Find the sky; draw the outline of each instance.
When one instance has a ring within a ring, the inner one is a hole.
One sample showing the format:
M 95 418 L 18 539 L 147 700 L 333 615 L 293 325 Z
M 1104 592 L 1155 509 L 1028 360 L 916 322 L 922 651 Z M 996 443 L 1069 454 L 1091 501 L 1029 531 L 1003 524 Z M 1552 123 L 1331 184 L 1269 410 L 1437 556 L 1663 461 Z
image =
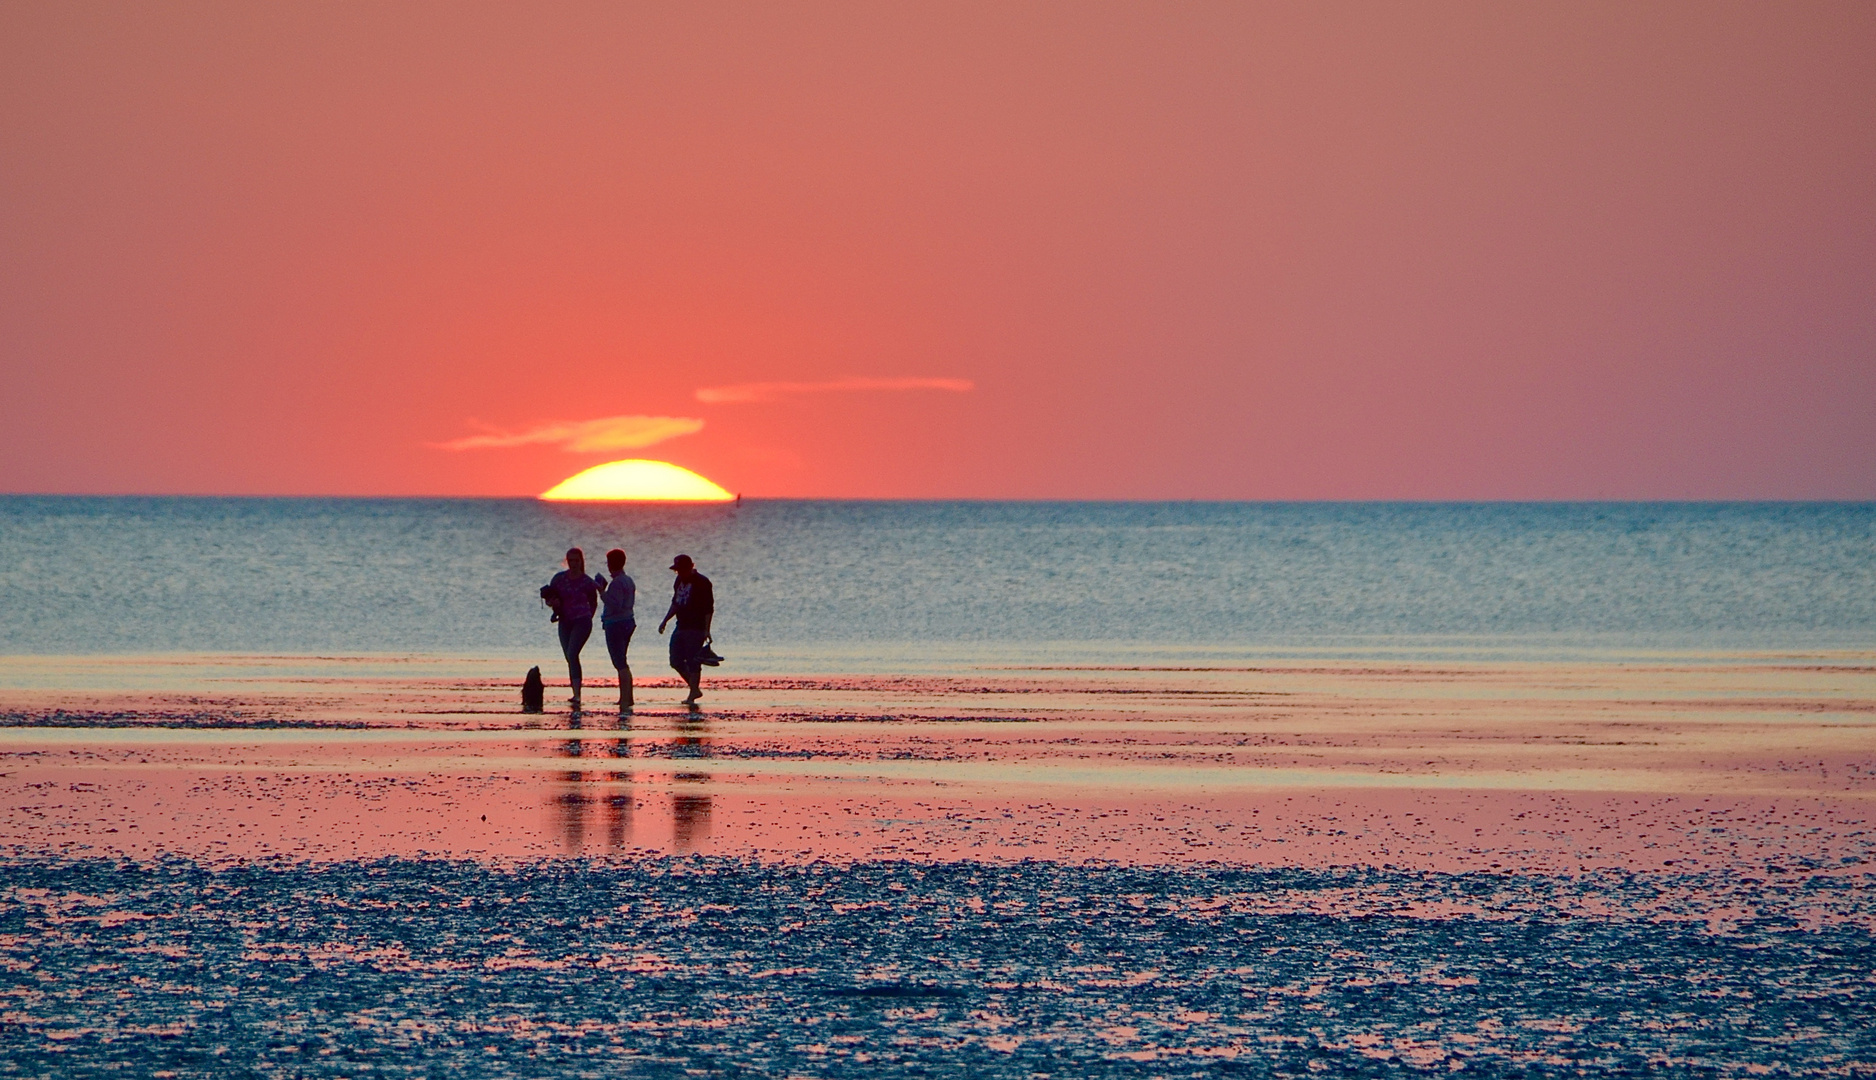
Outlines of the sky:
M 1876 499 L 1876 4 L 1788 3 L 747 3 L 0 3 L 0 492 L 529 496 L 588 466 L 627 456 L 669 460 L 752 497 L 1267 499 Z

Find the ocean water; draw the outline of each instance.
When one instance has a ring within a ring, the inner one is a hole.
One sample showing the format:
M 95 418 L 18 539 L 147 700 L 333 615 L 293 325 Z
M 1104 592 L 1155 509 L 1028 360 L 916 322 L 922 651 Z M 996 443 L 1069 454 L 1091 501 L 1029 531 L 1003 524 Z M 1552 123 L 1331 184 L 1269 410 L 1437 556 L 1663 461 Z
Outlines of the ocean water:
M 9 497 L 0 498 L 0 654 L 202 651 L 520 656 L 541 651 L 547 619 L 535 594 L 569 546 L 629 551 L 641 623 L 656 622 L 668 597 L 670 556 L 687 551 L 717 585 L 719 645 L 797 662 L 819 650 L 936 649 L 964 659 L 1054 643 L 1083 645 L 1089 656 L 1138 646 L 1365 648 L 1384 641 L 1503 647 L 1816 649 L 1876 642 L 1876 504 L 1352 504 L 751 501 L 732 506 L 567 505 L 526 500 Z

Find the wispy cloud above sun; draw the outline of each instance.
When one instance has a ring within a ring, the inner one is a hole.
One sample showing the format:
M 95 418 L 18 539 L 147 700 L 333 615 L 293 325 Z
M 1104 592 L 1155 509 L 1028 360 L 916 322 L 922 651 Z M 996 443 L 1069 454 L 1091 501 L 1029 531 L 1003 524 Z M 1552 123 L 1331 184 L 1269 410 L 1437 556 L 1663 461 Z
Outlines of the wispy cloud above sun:
M 606 452 L 644 448 L 678 437 L 696 433 L 704 427 L 704 421 L 696 418 L 660 416 L 628 415 L 580 421 L 558 421 L 545 423 L 519 432 L 493 431 L 432 444 L 436 448 L 454 451 L 503 448 L 531 445 L 558 445 L 568 452 Z
M 756 382 L 698 389 L 694 395 L 699 402 L 715 404 L 767 402 L 786 397 L 835 392 L 936 390 L 955 392 L 968 392 L 974 389 L 974 382 L 965 379 L 909 377 L 899 378 L 872 378 L 859 377 L 821 382 Z

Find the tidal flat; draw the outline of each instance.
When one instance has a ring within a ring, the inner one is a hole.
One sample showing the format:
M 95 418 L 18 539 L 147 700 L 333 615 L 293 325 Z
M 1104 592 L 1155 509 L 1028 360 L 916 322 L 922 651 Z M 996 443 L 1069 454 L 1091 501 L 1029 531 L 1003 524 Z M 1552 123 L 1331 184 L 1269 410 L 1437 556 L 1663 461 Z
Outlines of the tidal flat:
M 0 1075 L 1129 1076 L 1465 1074 L 1876 1075 L 1876 775 L 1876 654 L 1840 651 L 1518 659 L 1246 656 L 1207 664 L 1026 662 L 907 673 L 762 674 L 715 679 L 701 711 L 678 709 L 671 679 L 642 680 L 636 709 L 519 714 L 502 663 L 438 658 L 191 656 L 0 659 Z
M 1766 883 L 1761 904 L 1715 928 L 1700 898 L 1737 891 L 1734 884 L 1693 875 L 1613 874 L 1567 879 L 1487 874 L 891 862 L 776 866 L 700 857 L 603 864 L 562 861 L 498 869 L 471 862 L 411 861 L 207 868 L 187 861 L 11 860 L 0 904 L 6 1075 L 769 1075 L 1146 1076 L 1390 1074 L 1412 1069 L 1523 1076 L 1564 1072 L 1861 1075 L 1876 1067 L 1868 879 L 1800 876 Z M 1820 904 L 1847 918 L 1814 919 Z

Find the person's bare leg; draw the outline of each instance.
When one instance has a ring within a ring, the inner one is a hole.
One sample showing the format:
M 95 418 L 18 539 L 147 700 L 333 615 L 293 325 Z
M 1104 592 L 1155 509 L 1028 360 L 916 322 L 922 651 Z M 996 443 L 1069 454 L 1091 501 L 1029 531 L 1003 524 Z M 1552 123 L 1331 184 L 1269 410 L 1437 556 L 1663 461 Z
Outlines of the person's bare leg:
M 693 704 L 701 697 L 700 678 L 701 674 L 700 669 L 694 668 L 680 673 L 690 688 L 690 695 L 684 700 L 684 704 Z
M 581 703 L 583 672 L 580 654 L 591 633 L 590 620 L 580 620 L 578 624 L 562 619 L 559 631 L 561 644 L 568 667 L 571 696 L 570 703 L 575 710 L 579 709 Z
M 629 647 L 634 627 L 605 627 L 606 644 L 609 656 L 618 678 L 619 706 L 621 710 L 630 709 L 634 703 L 633 678 L 629 663 Z

